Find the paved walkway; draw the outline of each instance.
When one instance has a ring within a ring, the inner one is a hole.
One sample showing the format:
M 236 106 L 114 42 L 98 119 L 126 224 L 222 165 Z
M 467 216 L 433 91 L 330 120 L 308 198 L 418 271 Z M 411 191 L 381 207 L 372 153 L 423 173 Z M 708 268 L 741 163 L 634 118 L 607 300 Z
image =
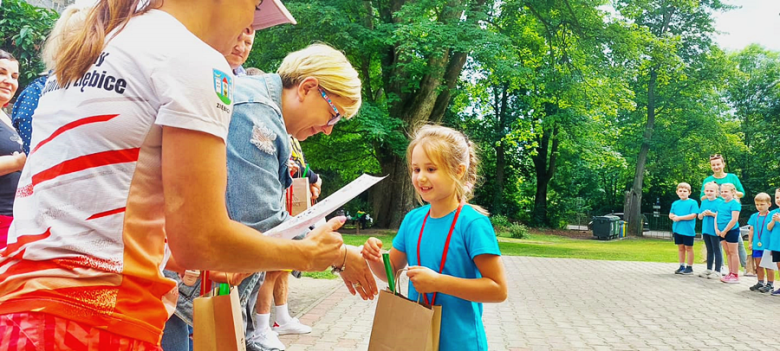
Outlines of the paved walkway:
M 751 350 L 758 340 L 768 340 L 761 345 L 773 345 L 772 333 L 776 332 L 780 313 L 780 298 L 749 291 L 748 287 L 756 282 L 755 278 L 743 278 L 740 284 L 729 285 L 695 276 L 674 275 L 675 264 L 519 257 L 504 257 L 509 279 L 509 298 L 502 304 L 485 304 L 484 318 L 490 350 Z M 312 334 L 281 337 L 289 351 L 304 350 L 366 350 L 376 302 L 352 297 L 340 281 L 327 295 L 300 312 L 300 319 L 314 328 Z M 775 330 L 763 332 L 755 331 L 762 322 Z M 697 273 L 705 268 L 700 265 L 695 265 Z M 291 279 L 291 289 L 295 289 L 296 282 Z

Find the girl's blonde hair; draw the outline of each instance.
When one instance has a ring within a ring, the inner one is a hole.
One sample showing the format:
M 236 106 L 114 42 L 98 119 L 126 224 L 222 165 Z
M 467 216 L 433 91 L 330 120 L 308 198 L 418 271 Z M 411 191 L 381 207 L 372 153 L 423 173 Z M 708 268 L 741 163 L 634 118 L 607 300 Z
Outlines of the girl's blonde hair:
M 42 50 L 41 57 L 48 72 L 54 69 L 57 56 L 61 48 L 62 43 L 66 42 L 84 28 L 85 23 L 88 14 L 91 7 L 83 6 L 72 4 L 63 11 L 54 26 L 51 32 L 47 38 Z
M 740 200 L 737 195 L 736 192 L 737 191 L 735 185 L 731 183 L 722 183 L 720 186 L 721 193 L 724 189 L 726 189 L 730 190 L 733 194 L 733 199 L 737 201 L 738 202 L 740 202 Z
M 415 148 L 419 145 L 425 153 L 434 163 L 440 169 L 458 185 L 455 189 L 457 199 L 464 204 L 473 197 L 473 189 L 478 179 L 477 171 L 478 159 L 476 155 L 475 145 L 462 133 L 451 128 L 434 125 L 424 125 L 417 130 L 407 149 L 406 157 L 410 174 L 412 174 L 412 154 Z M 461 164 L 466 167 L 464 175 L 459 178 L 457 173 Z M 483 214 L 488 216 L 488 212 L 479 206 L 470 205 Z M 423 203 L 422 197 L 416 193 L 417 202 Z
M 346 98 L 350 103 L 344 106 L 340 106 L 339 112 L 347 118 L 356 115 L 362 103 L 361 90 L 362 86 L 357 72 L 343 53 L 325 44 L 317 43 L 287 55 L 277 71 L 282 80 L 284 88 L 292 88 L 308 77 L 313 77 L 317 79 L 321 88 L 330 93 Z
M 88 13 L 82 29 L 69 37 L 63 37 L 60 46 L 54 56 L 54 70 L 59 84 L 63 86 L 76 80 L 84 75 L 96 60 L 105 47 L 107 35 L 116 29 L 122 30 L 131 18 L 144 13 L 149 9 L 161 7 L 162 0 L 100 0 Z

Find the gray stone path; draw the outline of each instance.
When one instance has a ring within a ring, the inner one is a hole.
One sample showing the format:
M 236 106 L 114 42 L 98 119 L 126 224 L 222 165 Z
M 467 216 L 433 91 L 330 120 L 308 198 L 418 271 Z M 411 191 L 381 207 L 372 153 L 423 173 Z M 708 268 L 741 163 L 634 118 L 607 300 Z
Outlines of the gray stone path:
M 484 319 L 490 350 L 751 350 L 758 340 L 769 349 L 778 345 L 775 336 L 780 324 L 780 297 L 748 291 L 757 279 L 741 277 L 740 284 L 726 284 L 693 276 L 674 275 L 675 264 L 661 263 L 601 261 L 521 257 L 504 257 L 509 281 L 509 297 L 502 304 L 485 304 Z M 327 296 L 303 309 L 300 319 L 314 328 L 312 334 L 281 337 L 288 350 L 366 350 L 376 303 L 351 296 L 340 282 Z M 762 322 L 774 331 L 756 329 Z M 695 265 L 696 274 L 705 268 L 700 265 Z M 291 280 L 291 289 L 295 289 L 296 283 Z

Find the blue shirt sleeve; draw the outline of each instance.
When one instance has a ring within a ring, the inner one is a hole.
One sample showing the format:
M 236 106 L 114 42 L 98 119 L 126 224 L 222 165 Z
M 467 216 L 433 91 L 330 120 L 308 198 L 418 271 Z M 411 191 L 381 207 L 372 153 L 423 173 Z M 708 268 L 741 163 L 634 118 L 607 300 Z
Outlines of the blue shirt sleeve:
M 485 254 L 497 255 L 501 255 L 496 235 L 488 217 L 484 216 L 480 216 L 469 223 L 465 230 L 467 250 L 472 260 L 477 256 Z
M 755 229 L 756 225 L 756 222 L 757 214 L 755 213 L 751 215 L 747 223 L 747 224 Z
M 690 210 L 688 214 L 698 214 L 699 212 L 699 205 L 698 201 L 695 200 L 690 198 L 691 206 Z M 695 221 L 695 218 L 694 219 Z
M 730 211 L 741 211 L 741 203 L 737 201 L 732 201 L 728 204 L 730 204 Z

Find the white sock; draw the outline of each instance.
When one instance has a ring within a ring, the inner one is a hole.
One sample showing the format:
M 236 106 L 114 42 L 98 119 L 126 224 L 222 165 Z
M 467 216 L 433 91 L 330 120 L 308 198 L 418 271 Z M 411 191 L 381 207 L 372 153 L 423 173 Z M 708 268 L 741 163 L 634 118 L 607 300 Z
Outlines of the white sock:
M 275 306 L 275 312 L 276 318 L 275 316 L 276 321 L 279 325 L 283 325 L 289 323 L 292 319 L 293 318 L 289 315 L 288 304 L 283 304 L 285 305 L 281 305 Z
M 266 314 L 256 314 L 255 317 L 255 330 L 258 332 L 263 332 L 268 329 L 270 328 L 270 313 Z

